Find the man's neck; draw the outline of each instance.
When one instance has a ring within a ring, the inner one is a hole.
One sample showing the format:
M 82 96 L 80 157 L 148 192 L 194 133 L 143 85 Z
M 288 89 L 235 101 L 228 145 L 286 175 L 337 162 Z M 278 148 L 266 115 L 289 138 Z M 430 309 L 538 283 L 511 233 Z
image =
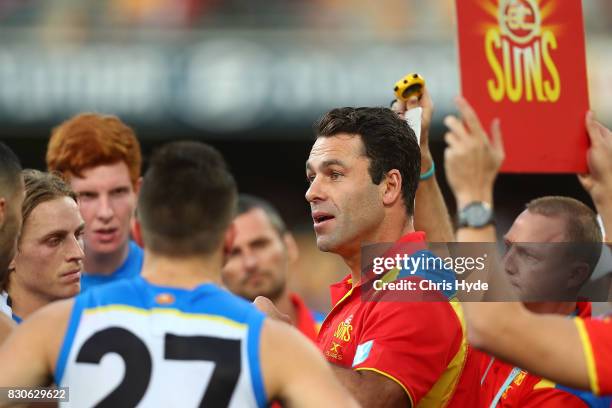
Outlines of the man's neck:
M 153 253 L 149 251 L 145 251 L 142 271 L 141 276 L 150 283 L 162 286 L 168 286 L 187 289 L 192 289 L 204 283 L 211 283 L 220 284 L 220 278 L 222 263 L 222 257 L 220 253 L 210 256 L 196 256 L 170 257 Z
M 29 291 L 24 288 L 20 285 L 14 282 L 9 287 L 8 293 L 11 300 L 11 307 L 13 314 L 22 319 L 24 319 L 34 312 L 52 302 L 52 300 Z
M 352 282 L 353 288 L 361 281 L 361 262 L 362 244 L 373 244 L 394 243 L 406 234 L 414 232 L 414 228 L 412 218 L 403 217 L 403 222 L 388 222 L 382 225 L 372 237 L 369 237 L 367 241 L 358 242 L 351 252 L 346 255 L 347 256 L 342 255 L 345 262 L 351 271 Z
M 538 314 L 550 314 L 569 315 L 575 311 L 577 306 L 577 302 L 529 302 L 525 303 L 525 307 L 532 312 Z
M 87 245 L 85 245 L 85 249 L 84 270 L 86 274 L 93 275 L 112 275 L 125 261 L 129 254 L 129 240 L 116 251 L 111 253 L 96 253 L 89 250 L 88 249 Z
M 289 292 L 285 289 L 281 295 L 277 299 L 273 300 L 274 305 L 276 306 L 279 311 L 289 316 L 293 324 L 297 326 L 297 311 L 290 297 Z

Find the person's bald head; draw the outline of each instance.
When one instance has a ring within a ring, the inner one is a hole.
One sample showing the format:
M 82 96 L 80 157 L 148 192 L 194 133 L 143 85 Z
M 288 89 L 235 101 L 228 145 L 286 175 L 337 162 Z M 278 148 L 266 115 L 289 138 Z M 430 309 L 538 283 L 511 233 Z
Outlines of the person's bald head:
M 0 142 L 0 282 L 4 280 L 10 262 L 13 258 L 17 240 L 21 226 L 21 207 L 24 196 L 24 189 L 20 163 L 16 155 L 5 144 Z

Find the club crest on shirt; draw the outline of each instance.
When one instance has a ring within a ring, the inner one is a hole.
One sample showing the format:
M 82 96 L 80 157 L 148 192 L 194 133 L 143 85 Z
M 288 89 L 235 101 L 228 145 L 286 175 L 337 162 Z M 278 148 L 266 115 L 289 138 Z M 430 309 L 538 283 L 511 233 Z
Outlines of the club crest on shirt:
M 334 337 L 344 342 L 350 341 L 351 336 L 351 332 L 353 329 L 353 325 L 352 327 L 351 323 L 353 316 L 352 314 L 339 324 L 334 334 Z
M 326 356 L 340 361 L 343 359 L 342 348 L 343 344 L 350 341 L 353 328 L 351 324 L 353 317 L 352 313 L 351 315 L 341 322 L 334 333 L 333 338 L 336 339 L 331 342 L 329 349 L 324 352 Z

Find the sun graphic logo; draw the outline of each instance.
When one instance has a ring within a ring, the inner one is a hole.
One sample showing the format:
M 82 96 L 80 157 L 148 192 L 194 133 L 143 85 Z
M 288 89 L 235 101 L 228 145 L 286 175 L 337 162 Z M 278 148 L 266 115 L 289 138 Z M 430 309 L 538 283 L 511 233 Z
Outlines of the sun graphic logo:
M 541 16 L 539 8 L 534 0 L 501 0 L 499 6 L 499 25 L 503 35 L 507 36 L 514 42 L 520 44 L 527 44 L 535 38 L 540 35 L 541 29 Z
M 487 79 L 486 84 L 490 99 L 497 103 L 505 100 L 515 103 L 523 102 L 552 103 L 558 101 L 561 93 L 561 79 L 555 61 L 555 53 L 559 46 L 553 27 L 542 23 L 548 18 L 555 5 L 554 0 L 548 0 L 543 9 L 539 8 L 547 0 L 500 0 L 495 5 L 489 0 L 482 0 L 480 3 L 490 16 L 496 18 L 498 24 L 487 24 L 484 39 L 484 52 L 491 69 L 492 77 Z

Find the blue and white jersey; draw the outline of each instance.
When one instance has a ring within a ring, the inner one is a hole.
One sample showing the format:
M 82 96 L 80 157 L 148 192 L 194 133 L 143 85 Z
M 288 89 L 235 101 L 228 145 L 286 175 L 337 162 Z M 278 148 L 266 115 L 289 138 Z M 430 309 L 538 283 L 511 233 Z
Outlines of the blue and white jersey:
M 192 290 L 152 285 L 139 276 L 92 289 L 76 298 L 56 367 L 55 383 L 69 388 L 69 402 L 63 406 L 84 407 L 98 406 L 121 407 L 183 407 L 216 406 L 243 407 L 265 406 L 267 402 L 260 367 L 259 350 L 260 336 L 264 315 L 248 302 L 213 284 L 204 284 Z
M 129 243 L 129 249 L 127 258 L 120 267 L 116 269 L 111 275 L 90 274 L 84 271 L 81 276 L 81 294 L 93 288 L 125 279 L 129 279 L 140 275 L 143 264 L 144 256 L 143 249 L 138 246 L 134 241 L 130 240 Z

